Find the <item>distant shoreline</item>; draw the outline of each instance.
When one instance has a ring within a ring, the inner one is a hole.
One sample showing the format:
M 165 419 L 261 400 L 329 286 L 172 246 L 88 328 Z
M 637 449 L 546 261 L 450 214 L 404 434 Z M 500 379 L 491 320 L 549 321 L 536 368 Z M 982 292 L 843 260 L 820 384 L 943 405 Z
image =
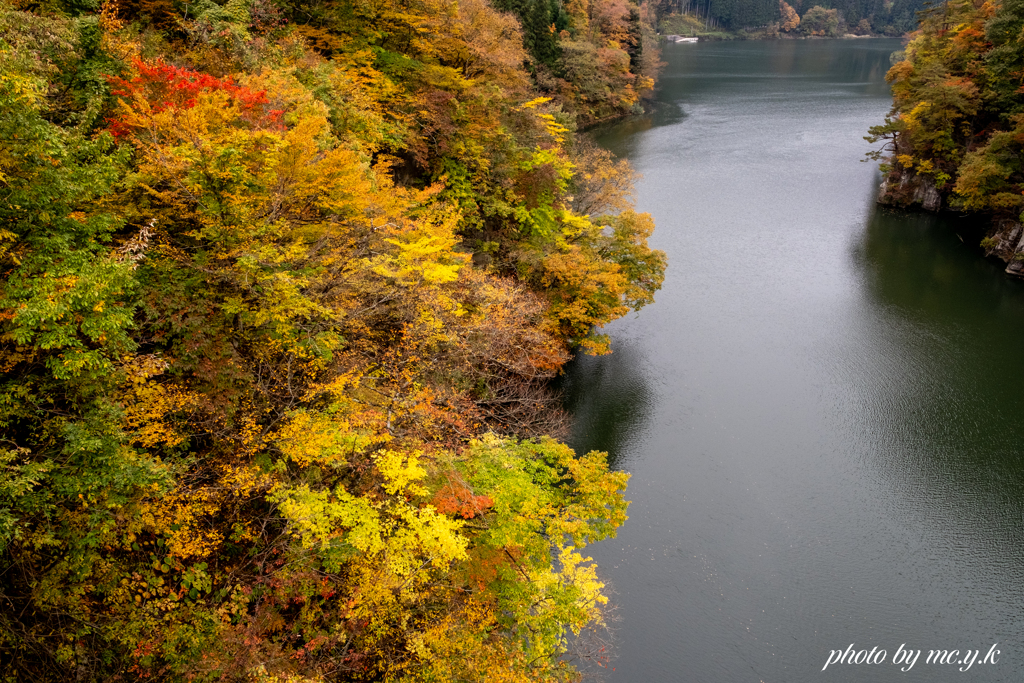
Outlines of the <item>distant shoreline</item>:
M 770 35 L 766 33 L 761 34 L 756 31 L 741 31 L 737 32 L 716 32 L 709 34 L 699 34 L 695 36 L 680 36 L 684 38 L 697 38 L 697 42 L 718 42 L 734 40 L 842 40 L 865 39 L 887 39 L 900 38 L 901 36 L 844 34 L 839 36 L 826 36 L 782 34 Z M 670 36 L 679 34 L 657 34 L 661 43 L 689 43 L 695 41 L 687 40 L 671 40 Z

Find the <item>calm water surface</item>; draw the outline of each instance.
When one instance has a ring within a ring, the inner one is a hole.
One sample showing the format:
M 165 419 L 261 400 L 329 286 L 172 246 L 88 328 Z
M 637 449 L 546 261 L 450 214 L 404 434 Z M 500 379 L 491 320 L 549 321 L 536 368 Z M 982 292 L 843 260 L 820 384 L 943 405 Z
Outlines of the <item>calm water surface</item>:
M 869 147 L 861 137 L 886 114 L 891 100 L 884 76 L 897 40 L 756 42 L 667 46 L 657 114 L 603 131 L 601 141 L 644 173 L 636 201 L 658 221 L 654 244 L 669 254 L 670 268 L 656 304 L 609 327 L 615 354 L 573 362 L 567 378 L 577 448 L 609 450 L 616 467 L 632 472 L 630 520 L 616 539 L 591 548 L 618 606 L 614 681 L 760 682 L 841 681 L 1021 681 L 1024 677 L 1024 287 L 979 256 L 969 224 L 879 209 L 872 201 L 879 177 L 874 164 L 859 162 Z M 998 641 L 999 662 L 959 672 L 956 665 L 924 664 L 928 649 L 987 649 Z M 835 665 L 821 672 L 830 651 L 851 645 L 888 650 L 886 664 Z M 925 653 L 906 674 L 888 662 L 903 643 Z

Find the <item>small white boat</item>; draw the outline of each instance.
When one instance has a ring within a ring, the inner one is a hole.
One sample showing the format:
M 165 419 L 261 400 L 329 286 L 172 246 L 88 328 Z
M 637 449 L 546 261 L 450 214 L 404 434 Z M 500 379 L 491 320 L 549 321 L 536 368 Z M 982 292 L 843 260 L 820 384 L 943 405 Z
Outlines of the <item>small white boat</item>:
M 666 36 L 666 40 L 670 42 L 681 43 L 694 43 L 698 42 L 698 37 L 689 37 L 678 35 L 673 34 Z

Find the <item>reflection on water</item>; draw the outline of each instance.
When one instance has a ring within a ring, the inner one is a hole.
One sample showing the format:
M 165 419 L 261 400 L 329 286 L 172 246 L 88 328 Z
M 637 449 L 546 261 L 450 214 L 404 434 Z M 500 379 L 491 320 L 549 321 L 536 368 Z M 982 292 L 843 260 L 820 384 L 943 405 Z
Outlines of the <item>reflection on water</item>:
M 1024 427 L 1019 417 L 1024 411 L 1024 398 L 1014 379 L 1024 375 L 1024 354 L 1020 354 L 1020 340 L 1024 338 L 1024 282 L 1003 276 L 1001 264 L 980 257 L 978 219 L 961 219 L 883 209 L 872 211 L 861 243 L 853 250 L 854 260 L 864 273 L 865 294 L 876 319 L 882 323 L 876 333 L 899 358 L 906 376 L 907 396 L 875 396 L 872 400 L 884 426 L 877 434 L 895 441 L 888 448 L 898 453 L 898 466 L 928 475 L 931 493 L 966 498 L 988 496 L 1017 501 L 1024 500 L 1024 449 L 1020 448 Z M 1021 527 L 1017 519 L 1005 518 L 1014 536 Z M 916 452 L 925 459 L 908 466 L 907 457 Z M 908 450 L 906 443 L 919 445 Z
M 620 621 L 615 681 L 732 681 L 1018 681 L 1024 674 L 1024 408 L 1016 379 L 1024 374 L 1024 287 L 979 255 L 977 228 L 967 221 L 879 209 L 872 202 L 878 170 L 859 161 L 869 148 L 862 137 L 890 108 L 885 72 L 899 41 L 819 41 L 667 45 L 659 106 L 648 118 L 602 129 L 601 144 L 629 157 L 644 177 L 638 188 L 638 209 L 652 212 L 658 226 L 652 245 L 669 253 L 669 273 L 655 304 L 607 327 L 615 354 L 575 360 L 567 372 L 568 406 L 577 418 L 572 444 L 579 450 L 608 450 L 616 467 L 630 469 L 630 519 L 616 539 L 592 548 L 604 576 L 615 585 Z M 978 649 L 998 641 L 1003 654 L 1000 663 L 962 673 L 921 663 L 905 674 L 890 665 L 822 668 L 832 648 L 881 647 Z
M 572 444 L 581 453 L 597 450 L 609 453 L 609 464 L 615 469 L 626 469 L 620 457 L 629 451 L 637 438 L 641 438 L 650 414 L 652 394 L 642 370 L 645 365 L 639 357 L 640 352 L 635 346 L 620 343 L 611 356 L 597 358 L 581 354 L 576 357 L 567 369 L 563 385 L 566 409 L 574 416 Z M 591 400 L 595 396 L 602 396 L 600 401 Z
M 1024 281 L 1000 275 L 1004 264 L 982 258 L 978 243 L 983 235 L 979 229 L 985 222 L 974 217 L 937 216 L 880 207 L 872 211 L 855 257 L 869 274 L 868 284 L 873 297 L 884 303 L 901 307 L 905 312 L 952 325 L 966 325 L 977 337 L 989 337 L 993 327 L 1001 329 L 1010 324 L 1018 333 L 1024 330 Z M 1013 338 L 1014 334 L 996 334 L 1000 338 Z

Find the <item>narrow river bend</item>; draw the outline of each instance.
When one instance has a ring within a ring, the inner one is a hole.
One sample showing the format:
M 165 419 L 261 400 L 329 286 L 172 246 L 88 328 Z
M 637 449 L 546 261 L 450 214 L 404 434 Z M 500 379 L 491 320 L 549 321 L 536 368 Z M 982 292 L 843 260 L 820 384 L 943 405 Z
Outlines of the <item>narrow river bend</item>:
M 574 447 L 610 451 L 615 467 L 630 471 L 630 519 L 615 539 L 590 548 L 618 604 L 612 681 L 708 683 L 834 681 L 1024 681 L 1024 283 L 1006 279 L 999 267 L 981 258 L 966 224 L 876 208 L 877 166 L 860 160 L 871 147 L 861 138 L 888 112 L 891 94 L 883 78 L 898 40 L 820 40 L 667 45 L 657 113 L 603 130 L 599 142 L 630 160 L 644 177 L 637 189 L 637 209 L 653 213 L 658 227 L 653 243 L 669 255 L 669 272 L 655 304 L 606 328 L 616 351 L 609 357 L 577 359 L 566 374 L 567 404 L 575 417 Z M 988 650 L 998 642 L 999 663 L 962 667 L 925 663 L 929 649 Z M 824 666 L 831 649 L 886 649 L 886 663 Z M 907 673 L 890 663 L 899 645 L 925 652 Z

